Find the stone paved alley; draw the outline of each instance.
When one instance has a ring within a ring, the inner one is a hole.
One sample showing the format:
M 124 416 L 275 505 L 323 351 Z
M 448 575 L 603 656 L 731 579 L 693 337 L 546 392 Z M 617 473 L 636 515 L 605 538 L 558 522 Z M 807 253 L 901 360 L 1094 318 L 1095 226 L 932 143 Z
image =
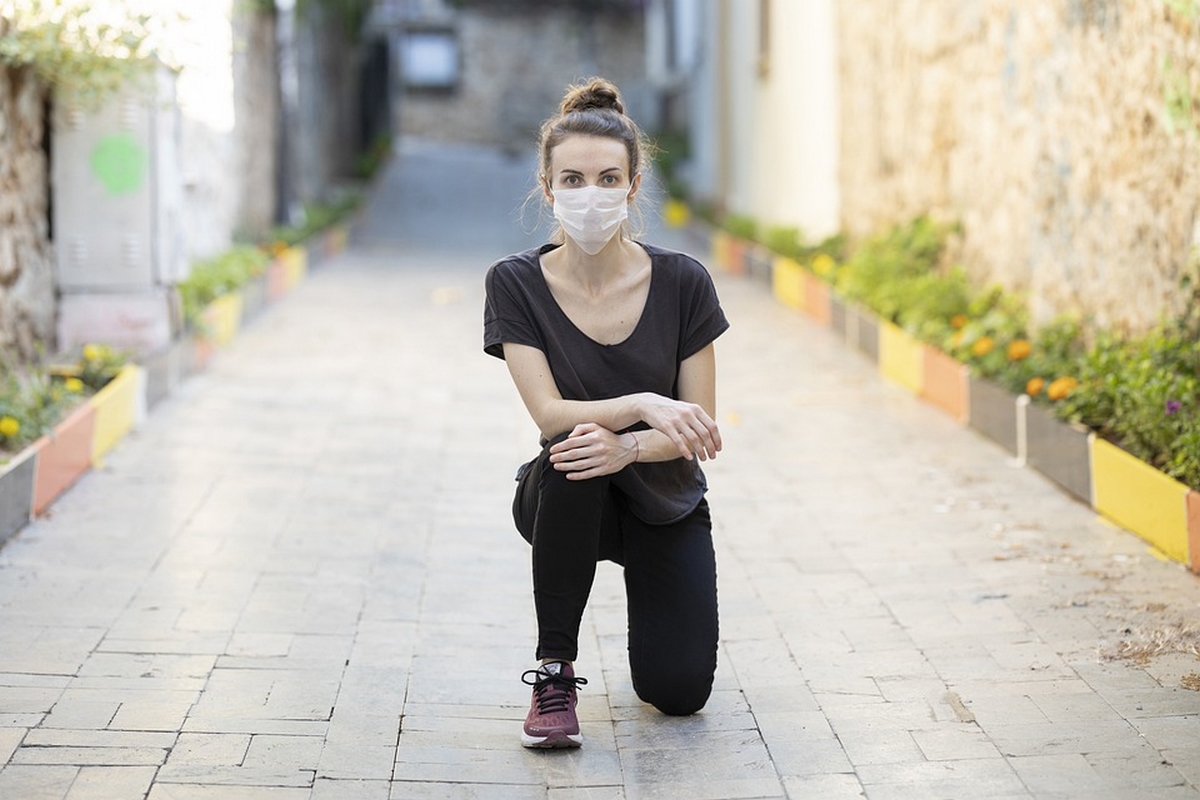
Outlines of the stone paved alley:
M 880 379 L 874 366 L 829 333 L 777 304 L 762 285 L 718 274 L 717 286 L 734 327 L 718 341 L 724 454 L 708 467 L 718 546 L 723 638 L 716 691 L 707 709 L 690 719 L 664 718 L 638 702 L 627 681 L 621 575 L 610 563 L 601 568 L 577 668 L 591 680 L 580 696 L 586 745 L 578 752 L 525 752 L 517 741 L 529 694 L 519 675 L 531 665 L 533 632 L 527 547 L 510 526 L 512 471 L 536 449 L 536 436 L 501 363 L 481 354 L 482 273 L 491 259 L 531 242 L 514 215 L 533 172 L 522 159 L 407 143 L 379 186 L 349 249 L 259 318 L 51 509 L 0 550 L 0 799 L 288 800 L 869 798 L 875 800 L 1110 798 L 1165 800 L 1200 797 L 1200 662 L 1188 649 L 1200 617 L 1200 579 L 1155 557 L 1140 540 L 1109 525 L 975 433 Z M 702 246 L 663 232 L 658 241 L 704 252 Z

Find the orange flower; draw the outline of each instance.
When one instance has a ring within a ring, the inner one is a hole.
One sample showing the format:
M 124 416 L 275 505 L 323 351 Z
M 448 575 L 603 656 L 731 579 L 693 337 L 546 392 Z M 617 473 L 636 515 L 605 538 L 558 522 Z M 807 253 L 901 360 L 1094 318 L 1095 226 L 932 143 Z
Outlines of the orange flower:
M 1012 361 L 1017 361 L 1028 357 L 1032 352 L 1032 346 L 1027 340 L 1019 339 L 1009 344 L 1007 351 L 1008 358 Z
M 958 330 L 962 329 L 967 323 L 969 321 L 967 315 L 959 313 L 953 316 L 950 321 L 950 324 L 953 329 Z
M 1058 378 L 1049 385 L 1047 392 L 1050 399 L 1057 401 L 1066 397 L 1078 386 L 1078 382 L 1075 378 L 1067 376 Z
M 985 356 L 993 350 L 994 346 L 994 342 L 992 338 L 988 336 L 983 336 L 974 343 L 971 349 L 972 354 L 977 357 L 981 357 Z
M 1025 393 L 1030 396 L 1034 397 L 1041 393 L 1045 385 L 1045 380 L 1040 377 L 1034 377 L 1027 382 L 1025 388 Z

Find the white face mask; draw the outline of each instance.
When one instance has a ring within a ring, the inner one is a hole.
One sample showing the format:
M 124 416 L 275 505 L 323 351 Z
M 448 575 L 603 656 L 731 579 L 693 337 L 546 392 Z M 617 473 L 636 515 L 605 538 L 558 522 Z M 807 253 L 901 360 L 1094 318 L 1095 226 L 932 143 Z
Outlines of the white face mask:
M 578 188 L 553 190 L 553 213 L 567 234 L 586 254 L 593 255 L 599 253 L 618 231 L 628 215 L 628 188 L 602 188 L 595 185 Z

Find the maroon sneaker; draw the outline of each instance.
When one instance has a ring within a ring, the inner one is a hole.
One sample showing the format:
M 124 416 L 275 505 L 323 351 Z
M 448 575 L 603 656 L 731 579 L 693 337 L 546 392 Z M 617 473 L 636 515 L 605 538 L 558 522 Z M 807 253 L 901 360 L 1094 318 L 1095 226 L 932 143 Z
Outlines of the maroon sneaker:
M 577 688 L 587 684 L 587 679 L 574 676 L 572 665 L 565 662 L 551 662 L 533 670 L 528 670 L 522 676 L 522 681 L 533 688 L 530 708 L 522 732 L 522 745 L 531 748 L 568 748 L 579 747 L 583 742 L 575 710 L 577 699 Z

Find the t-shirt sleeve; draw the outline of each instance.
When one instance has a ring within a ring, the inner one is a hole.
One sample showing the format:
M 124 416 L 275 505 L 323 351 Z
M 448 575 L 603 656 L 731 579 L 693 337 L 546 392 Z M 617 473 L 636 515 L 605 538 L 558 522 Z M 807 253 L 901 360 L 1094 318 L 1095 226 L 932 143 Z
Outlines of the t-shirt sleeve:
M 679 359 L 680 363 L 705 348 L 729 328 L 729 323 L 721 307 L 711 276 L 703 266 L 697 262 L 689 259 L 688 279 L 684 285 L 683 329 L 681 333 Z
M 485 299 L 483 319 L 484 353 L 503 359 L 503 343 L 513 343 L 527 345 L 546 350 L 533 320 L 528 295 L 522 291 L 513 263 L 499 262 L 490 267 L 485 277 Z

